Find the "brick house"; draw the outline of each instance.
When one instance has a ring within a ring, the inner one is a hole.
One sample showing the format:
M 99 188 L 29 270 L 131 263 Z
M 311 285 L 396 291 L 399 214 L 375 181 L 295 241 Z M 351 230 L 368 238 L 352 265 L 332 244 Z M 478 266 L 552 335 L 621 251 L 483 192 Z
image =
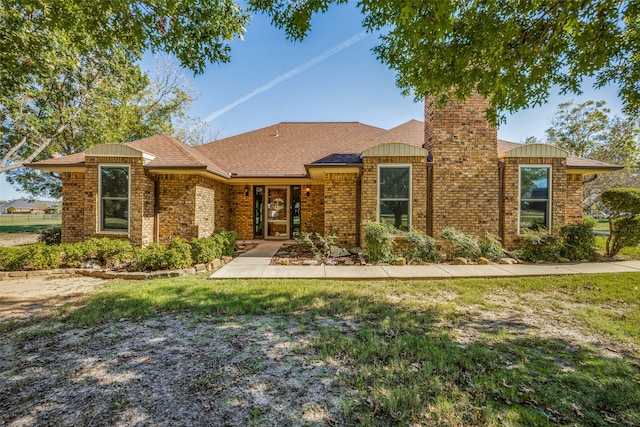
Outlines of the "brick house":
M 101 236 L 130 239 L 136 245 L 168 241 L 176 237 L 192 238 L 208 236 L 217 228 L 236 230 L 241 239 L 288 239 L 298 230 L 337 235 L 339 245 L 350 248 L 360 244 L 363 220 L 386 220 L 401 229 L 417 229 L 435 237 L 447 226 L 478 236 L 490 233 L 501 237 L 506 247 L 516 246 L 521 229 L 577 222 L 582 219 L 582 185 L 584 176 L 620 169 L 615 165 L 571 156 L 561 149 L 543 144 L 519 144 L 498 140 L 496 130 L 483 118 L 487 103 L 478 96 L 463 102 L 450 102 L 444 109 L 435 109 L 430 101 L 425 102 L 425 122 L 412 120 L 387 130 L 355 122 L 333 123 L 281 123 L 196 147 L 187 146 L 169 135 L 160 135 L 124 144 L 105 144 L 69 156 L 33 163 L 27 166 L 60 174 L 63 184 L 62 241 L 73 242 Z

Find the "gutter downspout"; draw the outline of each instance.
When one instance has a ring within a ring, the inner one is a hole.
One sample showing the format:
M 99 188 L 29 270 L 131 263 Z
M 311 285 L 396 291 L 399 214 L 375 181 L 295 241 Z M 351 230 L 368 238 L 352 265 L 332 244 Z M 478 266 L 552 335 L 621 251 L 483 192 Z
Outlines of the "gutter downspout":
M 501 242 L 504 242 L 505 235 L 504 228 L 504 172 L 505 166 L 504 162 L 499 161 L 498 165 L 499 179 L 498 198 L 499 196 L 498 203 L 499 216 L 498 219 L 498 229 L 499 235 Z

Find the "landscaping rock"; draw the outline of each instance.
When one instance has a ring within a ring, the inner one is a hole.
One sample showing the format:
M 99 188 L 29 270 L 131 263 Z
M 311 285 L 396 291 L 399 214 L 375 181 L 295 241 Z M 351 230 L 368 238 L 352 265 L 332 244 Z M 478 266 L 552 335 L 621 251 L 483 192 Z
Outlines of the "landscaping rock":
M 451 264 L 456 265 L 467 265 L 468 263 L 468 262 L 465 258 L 459 257 L 457 257 L 452 260 Z
M 484 257 L 481 257 L 477 259 L 477 264 L 482 265 L 489 265 L 493 263 L 488 259 Z
M 570 259 L 563 257 L 559 257 L 557 261 L 560 263 L 570 263 L 571 261 Z
M 281 265 L 290 265 L 290 259 L 288 258 L 279 258 L 278 260 L 278 264 Z
M 316 260 L 304 260 L 302 263 L 302 265 L 317 265 L 318 263 L 318 261 Z
M 497 262 L 500 264 L 506 265 L 510 265 L 517 264 L 517 261 L 511 258 L 502 258 Z
M 338 260 L 334 259 L 326 259 L 324 262 L 325 265 L 337 265 L 339 264 Z
M 330 256 L 334 258 L 350 256 L 351 255 L 349 251 L 347 249 L 336 246 L 332 246 L 330 250 Z
M 403 266 L 407 264 L 407 262 L 406 258 L 400 257 L 396 259 L 394 263 L 395 263 L 395 265 Z
M 204 264 L 196 264 L 194 267 L 197 272 L 207 271 L 207 266 Z
M 351 259 L 347 259 L 344 261 L 344 265 L 349 266 L 351 266 L 355 264 Z

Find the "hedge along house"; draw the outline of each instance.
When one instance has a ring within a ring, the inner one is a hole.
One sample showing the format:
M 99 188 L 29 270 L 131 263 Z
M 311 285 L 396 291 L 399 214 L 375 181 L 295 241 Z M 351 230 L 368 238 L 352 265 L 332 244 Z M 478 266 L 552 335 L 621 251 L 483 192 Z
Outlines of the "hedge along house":
M 582 217 L 582 185 L 584 176 L 620 169 L 615 165 L 570 156 L 563 150 L 543 144 L 522 145 L 498 140 L 496 129 L 485 120 L 486 101 L 476 96 L 464 102 L 451 101 L 444 109 L 435 109 L 429 99 L 425 103 L 425 122 L 412 120 L 389 130 L 358 123 L 282 123 L 191 148 L 167 134 L 123 144 L 103 144 L 76 154 L 34 163 L 27 166 L 60 174 L 63 186 L 62 241 L 74 242 L 96 237 L 125 238 L 138 245 L 168 241 L 176 237 L 191 238 L 208 236 L 217 228 L 235 229 L 241 239 L 289 239 L 298 231 L 315 231 L 324 235 L 337 234 L 337 244 L 349 248 L 361 244 L 363 221 L 384 220 L 403 230 L 417 229 L 435 237 L 449 226 L 479 237 L 489 232 L 502 238 L 505 247 L 515 246 L 523 229 L 578 222 Z

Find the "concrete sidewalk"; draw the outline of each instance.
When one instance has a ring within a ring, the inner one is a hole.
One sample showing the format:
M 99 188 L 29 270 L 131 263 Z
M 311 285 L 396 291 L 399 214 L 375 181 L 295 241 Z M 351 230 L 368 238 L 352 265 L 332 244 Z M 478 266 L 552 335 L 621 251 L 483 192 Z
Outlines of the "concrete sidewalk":
M 640 272 L 640 261 L 627 261 L 592 263 L 489 265 L 459 265 L 435 264 L 420 266 L 331 266 L 327 265 L 305 266 L 291 266 L 269 265 L 270 261 L 283 243 L 282 241 L 258 241 L 256 247 L 238 256 L 211 275 L 211 279 L 299 278 L 316 279 L 427 279 L 448 278 L 542 276 L 607 273 Z

